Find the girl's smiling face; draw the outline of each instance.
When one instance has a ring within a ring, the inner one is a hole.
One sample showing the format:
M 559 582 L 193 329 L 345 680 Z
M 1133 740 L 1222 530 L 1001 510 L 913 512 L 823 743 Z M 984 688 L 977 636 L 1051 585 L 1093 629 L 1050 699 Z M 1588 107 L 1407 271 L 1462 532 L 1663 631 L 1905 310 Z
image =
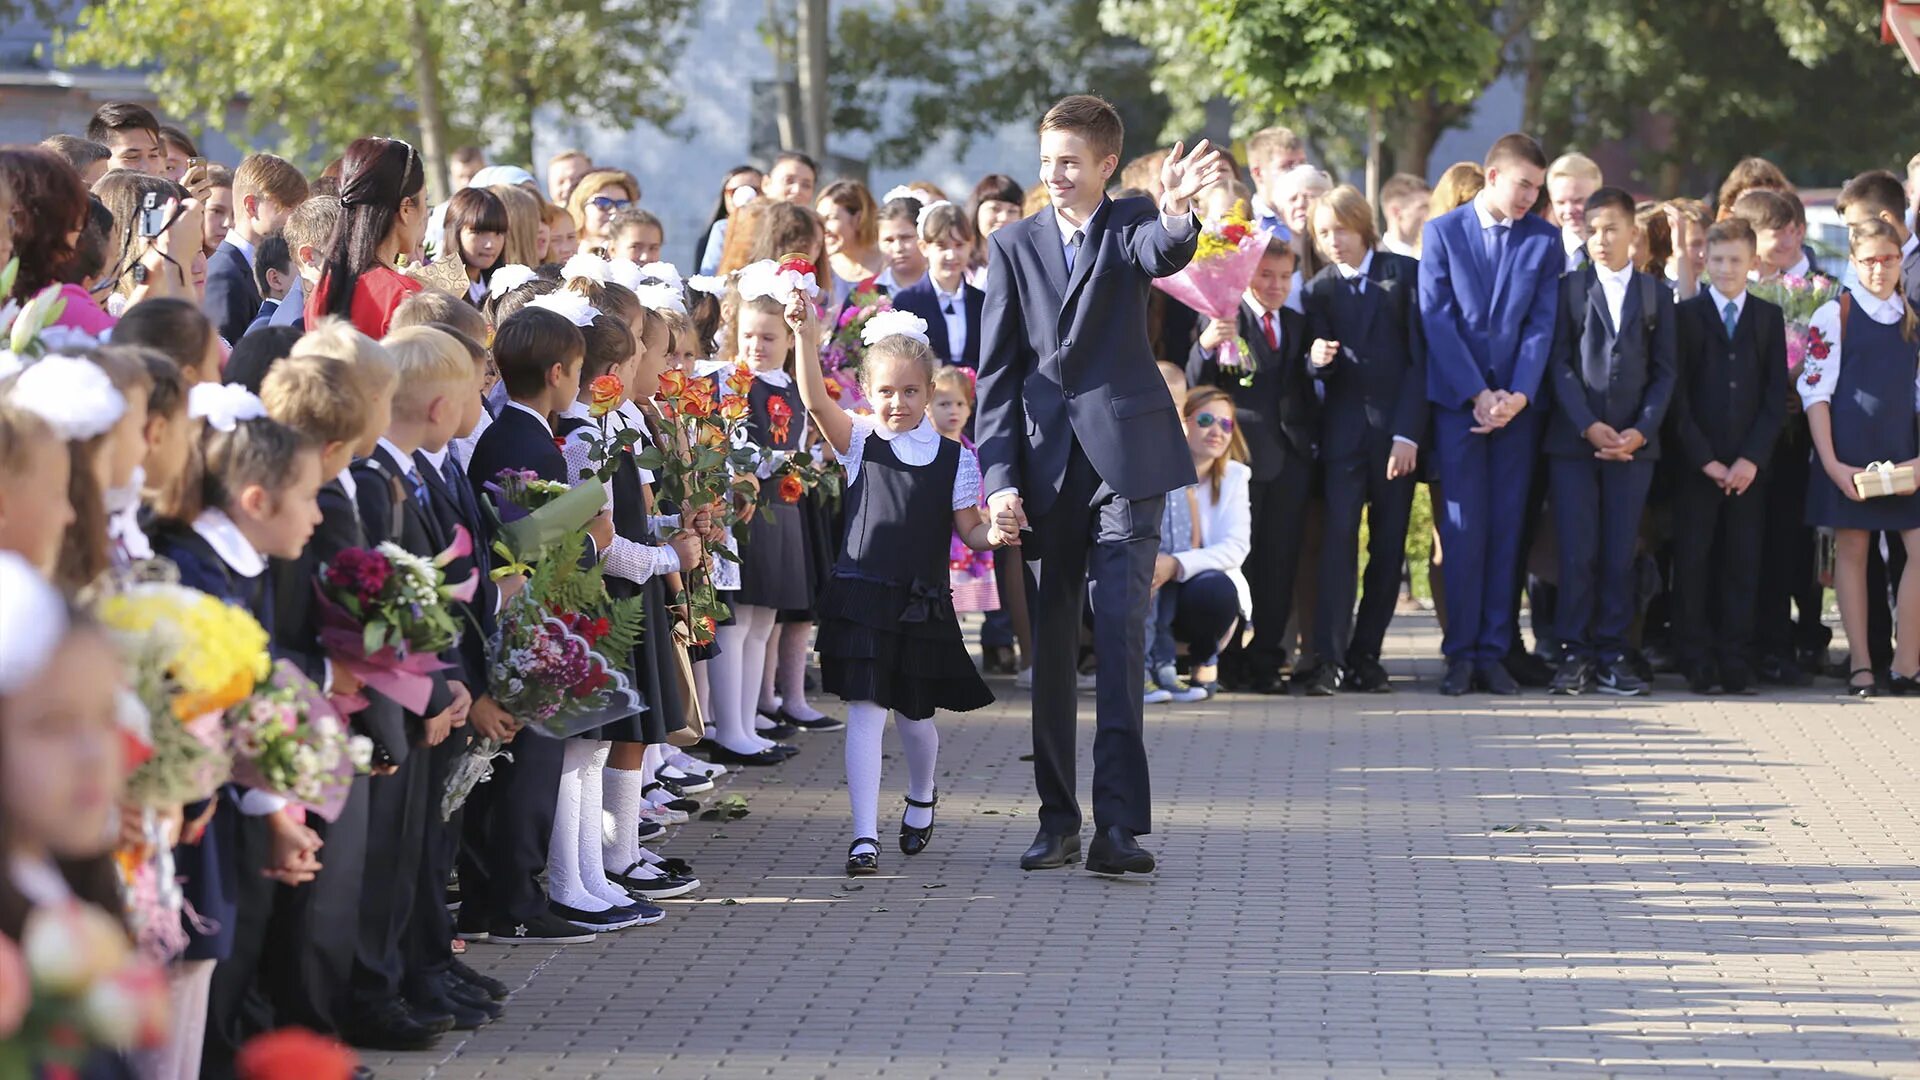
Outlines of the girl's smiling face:
M 736 335 L 737 358 L 757 371 L 774 371 L 783 369 L 790 346 L 790 332 L 780 311 L 765 311 L 749 303 L 743 306 L 739 314 Z
M 905 433 L 917 427 L 926 412 L 929 399 L 930 382 L 926 364 L 910 355 L 889 352 L 874 356 L 870 354 L 865 365 L 866 395 L 879 422 L 892 432 Z

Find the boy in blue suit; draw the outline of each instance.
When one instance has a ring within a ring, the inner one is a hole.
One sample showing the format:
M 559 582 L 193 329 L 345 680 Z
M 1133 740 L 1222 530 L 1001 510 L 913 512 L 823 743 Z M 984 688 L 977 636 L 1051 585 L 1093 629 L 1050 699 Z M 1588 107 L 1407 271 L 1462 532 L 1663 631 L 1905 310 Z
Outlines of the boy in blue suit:
M 1161 167 L 1162 197 L 1108 200 L 1103 193 L 1119 162 L 1124 127 L 1116 110 L 1101 98 L 1080 94 L 1058 102 L 1040 123 L 1040 176 L 1048 189 L 1052 207 L 992 234 L 979 383 L 979 454 L 996 530 L 1002 535 L 1031 528 L 1027 557 L 1041 561 L 1033 703 L 1036 784 L 1041 800 L 1039 837 L 1020 860 L 1024 870 L 1059 868 L 1078 858 L 1082 818 L 1075 794 L 1076 658 L 1081 617 L 1091 581 L 1098 671 L 1094 794 L 1096 833 L 1087 869 L 1103 873 L 1151 872 L 1155 860 L 1134 839 L 1150 831 L 1147 759 L 1143 741 L 1140 673 L 1144 668 L 1144 625 L 1164 494 L 1196 481 L 1181 424 L 1148 342 L 1146 315 L 1150 279 L 1174 274 L 1193 257 L 1199 235 L 1191 199 L 1226 173 L 1224 157 L 1203 141 L 1188 155 L 1177 145 Z
M 1560 567 L 1556 623 L 1564 657 L 1550 687 L 1554 694 L 1577 695 L 1593 689 L 1616 696 L 1639 696 L 1649 689 L 1627 658 L 1627 632 L 1636 607 L 1634 563 L 1640 523 L 1659 452 L 1659 432 L 1677 380 L 1677 328 L 1673 298 L 1654 278 L 1633 268 L 1629 251 L 1638 233 L 1632 196 L 1619 188 L 1601 187 L 1585 200 L 1588 262 L 1562 279 L 1559 318 L 1550 361 L 1555 393 L 1546 439 Z
M 1479 686 L 1495 694 L 1517 694 L 1518 686 L 1500 663 L 1512 640 L 1511 614 L 1527 494 L 1543 421 L 1541 410 L 1528 407 L 1542 391 L 1559 299 L 1558 281 L 1566 262 L 1558 228 L 1529 212 L 1539 196 L 1547 162 L 1539 144 L 1526 134 L 1509 134 L 1496 141 L 1485 160 L 1487 185 L 1470 203 L 1429 222 L 1423 233 L 1418 299 L 1428 348 L 1427 391 L 1432 405 L 1432 448 L 1445 503 L 1437 509 L 1449 613 L 1443 645 L 1447 666 L 1440 692 L 1454 697 Z

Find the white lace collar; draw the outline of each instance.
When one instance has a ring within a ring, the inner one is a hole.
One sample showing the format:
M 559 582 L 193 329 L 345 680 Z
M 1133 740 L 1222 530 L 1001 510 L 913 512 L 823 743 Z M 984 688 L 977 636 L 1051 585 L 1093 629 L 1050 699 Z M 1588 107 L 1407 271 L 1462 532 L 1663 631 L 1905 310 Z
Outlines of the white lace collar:
M 923 413 L 922 419 L 916 427 L 905 432 L 895 432 L 887 428 L 877 416 L 873 418 L 873 432 L 884 441 L 891 442 L 902 440 L 920 450 L 925 450 L 930 447 L 937 447 L 941 437 L 932 422 L 930 414 Z
M 794 383 L 792 377 L 786 372 L 782 370 L 764 370 L 750 369 L 756 379 L 763 381 L 774 387 L 784 389 L 792 387 Z
M 228 515 L 218 508 L 209 507 L 201 512 L 194 521 L 192 527 L 209 545 L 220 559 L 233 571 L 243 577 L 252 578 L 259 576 L 266 567 L 265 559 L 246 538 Z

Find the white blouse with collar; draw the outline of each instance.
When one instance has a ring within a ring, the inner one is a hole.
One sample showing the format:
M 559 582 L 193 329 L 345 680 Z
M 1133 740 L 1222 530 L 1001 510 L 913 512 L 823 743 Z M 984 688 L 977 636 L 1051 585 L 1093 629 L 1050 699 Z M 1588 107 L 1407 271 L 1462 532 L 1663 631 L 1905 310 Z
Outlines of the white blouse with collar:
M 867 435 L 873 435 L 886 442 L 896 458 L 909 467 L 920 468 L 932 463 L 938 455 L 942 439 L 928 415 L 924 415 L 919 425 L 907 432 L 896 433 L 877 423 L 873 417 L 861 414 L 850 414 L 852 429 L 847 452 L 839 456 L 846 469 L 848 487 L 857 479 L 864 458 Z M 958 510 L 979 505 L 981 479 L 976 456 L 963 446 L 952 492 L 951 509 Z
M 1836 300 L 1823 305 L 1810 319 L 1810 332 L 1817 332 L 1830 348 L 1825 359 L 1816 359 L 1809 353 L 1802 370 L 1797 386 L 1804 408 L 1831 401 L 1840 377 L 1842 354 L 1840 303 Z M 1906 307 L 1898 292 L 1884 300 L 1875 297 L 1863 287 L 1857 284 L 1849 287 L 1853 306 L 1881 325 L 1895 325 L 1904 318 Z M 1915 371 L 1915 408 L 1920 411 L 1920 370 Z

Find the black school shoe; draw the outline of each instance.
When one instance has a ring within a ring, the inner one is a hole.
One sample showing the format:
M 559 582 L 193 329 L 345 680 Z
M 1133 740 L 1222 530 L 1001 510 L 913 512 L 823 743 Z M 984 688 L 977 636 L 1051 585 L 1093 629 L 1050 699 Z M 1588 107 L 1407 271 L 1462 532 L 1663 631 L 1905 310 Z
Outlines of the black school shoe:
M 1386 693 L 1391 691 L 1389 676 L 1377 657 L 1361 657 L 1351 661 L 1347 667 L 1347 672 L 1341 688 L 1349 692 Z
M 1685 676 L 1689 690 L 1696 695 L 1711 695 L 1715 693 L 1715 686 L 1722 685 L 1722 677 L 1716 666 L 1711 661 L 1704 661 L 1688 666 Z
M 1587 659 L 1571 657 L 1563 661 L 1555 673 L 1549 688 L 1551 694 L 1563 696 L 1577 696 L 1590 692 L 1596 688 L 1596 678 L 1593 666 Z
M 493 944 L 511 945 L 528 944 L 554 945 L 587 943 L 596 940 L 595 932 L 578 927 L 549 912 L 543 912 L 524 922 L 497 921 L 489 925 L 487 941 Z
M 605 871 L 605 876 L 633 897 L 651 901 L 675 898 L 697 890 L 702 883 L 696 878 L 675 874 L 642 862 L 621 873 Z M 651 877 L 645 872 L 649 869 L 656 871 Z
M 401 1052 L 414 1052 L 432 1049 L 438 1043 L 441 1032 L 420 1023 L 401 999 L 394 997 L 376 1002 L 357 1004 L 341 1026 L 340 1037 L 350 1045 L 362 1049 Z
M 472 987 L 479 989 L 495 1002 L 505 1001 L 509 995 L 509 989 L 504 983 L 482 974 L 456 957 L 451 962 L 449 973 L 451 977 Z
M 773 717 L 780 723 L 794 727 L 801 731 L 813 733 L 822 733 L 840 731 L 846 728 L 845 722 L 838 718 L 824 714 L 817 719 L 807 720 L 795 716 L 783 708 Z
M 1598 689 L 1600 693 L 1620 697 L 1634 697 L 1646 695 L 1650 690 L 1650 685 L 1639 676 L 1630 661 L 1624 658 L 1618 658 L 1600 666 L 1597 676 Z

